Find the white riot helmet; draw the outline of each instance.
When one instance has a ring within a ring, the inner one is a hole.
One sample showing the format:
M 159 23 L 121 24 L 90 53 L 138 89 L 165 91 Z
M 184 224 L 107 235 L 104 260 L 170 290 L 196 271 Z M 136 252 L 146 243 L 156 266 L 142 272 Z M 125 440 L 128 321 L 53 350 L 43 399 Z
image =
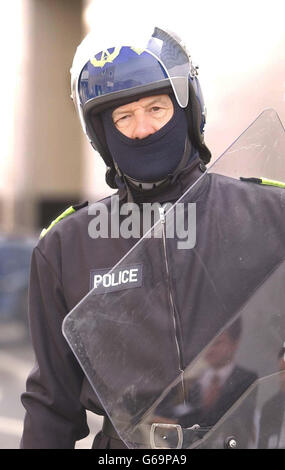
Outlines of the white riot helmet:
M 204 163 L 208 163 L 211 157 L 210 151 L 204 143 L 204 128 L 206 120 L 206 113 L 202 94 L 197 75 L 197 68 L 193 64 L 190 56 L 180 39 L 173 33 L 155 27 L 152 35 L 148 34 L 139 38 L 127 38 L 125 33 L 120 39 L 99 38 L 92 32 L 84 39 L 77 49 L 71 69 L 71 96 L 75 104 L 84 131 L 93 147 L 99 152 L 109 168 L 113 168 L 113 162 L 106 141 L 100 113 L 110 107 L 119 106 L 131 101 L 150 95 L 173 92 L 178 103 L 186 112 L 190 139 L 193 145 L 199 150 L 200 156 Z

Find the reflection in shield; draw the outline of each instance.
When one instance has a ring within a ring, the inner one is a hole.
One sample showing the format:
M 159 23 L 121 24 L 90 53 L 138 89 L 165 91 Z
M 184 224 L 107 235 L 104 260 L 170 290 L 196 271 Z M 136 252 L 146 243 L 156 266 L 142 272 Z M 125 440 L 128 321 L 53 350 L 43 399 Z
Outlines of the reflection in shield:
M 162 422 L 172 422 L 179 423 L 185 429 L 197 428 L 196 432 L 189 433 L 188 439 L 183 439 L 188 446 L 197 441 L 197 436 L 202 436 L 216 424 L 251 386 L 257 379 L 257 373 L 245 367 L 238 364 L 235 357 L 239 347 L 242 333 L 242 321 L 240 317 L 218 335 L 201 356 L 195 367 L 191 367 L 184 372 L 184 387 L 186 391 L 183 401 L 179 395 L 179 387 L 174 387 L 168 395 L 157 408 L 155 418 Z M 247 446 L 254 434 L 254 428 L 255 394 L 243 409 L 239 411 L 239 418 L 241 425 L 239 435 L 239 446 Z M 242 430 L 242 442 L 240 436 Z
M 283 287 L 285 276 L 285 263 L 283 262 L 264 282 L 253 294 L 246 305 L 242 309 L 240 317 L 243 323 L 242 333 L 240 339 L 239 346 L 235 353 L 235 360 L 243 370 L 246 364 L 247 373 L 241 375 L 250 378 L 249 369 L 253 371 L 251 376 L 253 380 L 246 385 L 246 378 L 238 393 L 237 387 L 232 387 L 232 394 L 231 407 L 218 417 L 218 421 L 214 424 L 208 434 L 199 442 L 194 443 L 194 447 L 205 448 L 214 448 L 223 446 L 229 436 L 234 436 L 239 448 L 265 448 L 269 433 L 276 434 L 281 427 L 282 411 L 284 407 L 284 392 L 281 392 L 284 384 L 284 364 L 283 355 L 280 357 L 280 349 L 283 344 L 285 329 L 285 321 L 282 304 L 285 300 L 285 296 Z M 279 421 L 272 417 L 269 418 L 267 402 L 273 402 L 278 394 L 279 416 Z M 194 369 L 201 370 L 201 364 L 205 362 L 205 357 L 210 353 L 211 345 L 209 345 L 194 365 L 189 370 L 190 375 L 197 375 Z M 281 358 L 276 361 L 277 356 Z
M 241 319 L 239 318 L 228 328 L 224 331 L 215 339 L 206 352 L 204 359 L 205 365 L 201 372 L 201 376 L 196 379 L 196 383 L 192 383 L 193 388 L 199 391 L 199 399 L 196 398 L 196 404 L 192 412 L 185 418 L 187 427 L 194 421 L 202 426 L 213 426 L 227 411 L 250 386 L 257 378 L 257 374 L 237 364 L 235 360 L 235 354 L 239 346 L 239 342 L 241 334 Z M 191 390 L 190 388 L 189 399 L 191 405 Z M 248 421 L 249 416 L 245 417 Z

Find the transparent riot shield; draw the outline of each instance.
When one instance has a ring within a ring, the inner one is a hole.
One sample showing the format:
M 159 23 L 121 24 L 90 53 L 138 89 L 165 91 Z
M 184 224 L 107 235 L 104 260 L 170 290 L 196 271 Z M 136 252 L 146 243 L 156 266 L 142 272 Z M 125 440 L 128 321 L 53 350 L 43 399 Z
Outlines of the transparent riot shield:
M 66 317 L 63 324 L 63 332 L 116 431 L 129 448 L 183 448 L 258 447 L 282 443 L 285 438 L 266 416 L 271 416 L 268 407 L 277 394 L 283 404 L 284 379 L 282 379 L 283 349 L 285 339 L 284 290 L 285 268 L 285 189 L 277 181 L 285 181 L 284 149 L 285 137 L 283 126 L 273 109 L 263 113 L 202 176 L 198 177 L 195 182 L 175 204 L 157 208 L 159 219 L 127 254 L 102 279 L 101 284 L 92 290 Z

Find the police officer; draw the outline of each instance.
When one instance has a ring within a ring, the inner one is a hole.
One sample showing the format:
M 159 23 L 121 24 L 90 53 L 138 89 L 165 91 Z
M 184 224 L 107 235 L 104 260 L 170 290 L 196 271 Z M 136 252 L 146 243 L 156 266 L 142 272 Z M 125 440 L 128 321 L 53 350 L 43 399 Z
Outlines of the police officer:
M 175 34 L 156 28 L 146 43 L 120 41 L 98 44 L 92 34 L 85 39 L 76 52 L 71 72 L 72 95 L 83 129 L 92 145 L 101 155 L 107 166 L 106 181 L 113 188 L 117 188 L 120 202 L 174 202 L 204 173 L 211 156 L 204 142 L 205 110 L 197 72 L 185 47 Z M 28 378 L 26 391 L 21 397 L 26 410 L 25 422 L 21 444 L 22 448 L 73 448 L 76 442 L 89 434 L 86 418 L 86 410 L 105 416 L 106 411 L 91 386 L 62 334 L 62 323 L 69 312 L 95 287 L 100 276 L 108 283 L 104 274 L 127 253 L 137 240 L 130 238 L 90 238 L 88 231 L 90 217 L 87 203 L 70 208 L 43 232 L 32 258 L 29 309 L 31 330 L 36 360 L 35 366 Z M 242 282 L 246 272 L 242 259 L 262 246 L 265 240 L 255 240 L 257 232 L 262 236 L 259 219 L 251 208 L 252 219 L 247 213 L 247 220 L 257 220 L 252 228 L 247 249 L 238 254 L 238 230 L 243 214 L 238 214 L 233 224 L 228 222 L 236 203 L 240 201 L 248 212 L 254 189 L 244 189 L 249 184 L 207 177 L 199 193 L 203 206 L 199 223 L 202 228 L 199 244 L 200 255 L 209 245 L 211 250 L 204 258 L 208 263 L 197 262 L 197 255 L 192 266 L 190 256 L 186 266 L 181 256 L 177 258 L 186 269 L 177 286 L 178 311 L 182 312 L 181 343 L 186 337 L 188 361 L 205 346 L 236 310 L 256 283 L 255 270 L 247 275 L 247 283 Z M 93 448 L 122 448 L 126 447 L 106 418 L 102 431 L 94 439 Z M 224 223 L 224 248 L 229 254 L 229 266 L 223 265 L 217 270 L 217 261 L 222 256 L 217 238 L 217 219 Z M 274 188 L 268 197 L 270 206 L 276 212 L 280 210 L 278 190 Z M 267 255 L 273 260 L 275 254 L 280 252 L 280 240 L 276 235 L 272 242 L 272 251 Z M 132 271 L 120 275 L 120 280 L 128 282 L 138 274 Z M 262 203 L 262 189 L 255 198 L 257 209 Z M 191 306 L 185 295 L 192 281 Z M 230 278 L 227 268 L 236 264 L 238 268 Z M 111 213 L 111 197 L 102 201 Z M 209 244 L 208 235 L 217 241 L 217 248 Z M 227 242 L 231 235 L 234 239 L 232 250 Z M 204 314 L 209 311 L 211 315 L 205 324 Z M 260 272 L 260 276 L 266 275 L 264 267 Z M 109 373 L 121 374 L 117 369 Z
M 77 49 L 71 72 L 72 96 L 84 130 L 92 146 L 99 151 L 107 166 L 106 181 L 113 188 L 118 188 L 121 201 L 175 201 L 185 190 L 205 169 L 205 165 L 210 159 L 210 153 L 204 142 L 205 109 L 196 69 L 183 45 L 175 35 L 157 28 L 143 50 L 133 41 L 114 48 L 110 43 L 100 47 L 91 33 Z M 98 414 L 105 414 L 62 335 L 61 327 L 64 317 L 88 292 L 91 287 L 90 280 L 94 270 L 103 270 L 115 264 L 136 240 L 91 239 L 88 235 L 88 206 L 84 204 L 70 208 L 44 232 L 33 254 L 30 287 L 30 323 L 36 359 L 36 364 L 27 381 L 27 390 L 21 398 L 27 411 L 21 446 L 25 448 L 72 448 L 77 440 L 87 437 L 86 408 Z M 99 447 L 120 446 L 124 444 L 100 433 L 94 445 Z M 178 77 L 175 70 L 178 65 Z

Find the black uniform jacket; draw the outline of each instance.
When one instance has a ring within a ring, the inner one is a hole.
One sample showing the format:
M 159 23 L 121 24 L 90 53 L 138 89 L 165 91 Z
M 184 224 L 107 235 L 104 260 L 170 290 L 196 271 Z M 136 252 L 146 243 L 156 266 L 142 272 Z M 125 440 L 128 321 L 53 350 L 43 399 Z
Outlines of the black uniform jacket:
M 31 272 L 29 311 L 30 324 L 36 362 L 28 378 L 26 392 L 21 396 L 26 413 L 23 435 L 21 444 L 22 448 L 73 448 L 76 441 L 88 435 L 89 431 L 86 420 L 86 409 L 101 415 L 105 414 L 99 401 L 72 352 L 62 333 L 62 322 L 66 316 L 90 290 L 90 279 L 94 270 L 111 268 L 136 243 L 137 239 L 92 239 L 88 234 L 88 225 L 93 216 L 88 214 L 88 207 L 84 207 L 57 223 L 39 242 L 33 253 Z M 179 277 L 174 280 L 178 313 L 183 311 L 182 330 L 183 341 L 189 346 L 187 350 L 187 363 L 202 349 L 225 322 L 225 316 L 236 311 L 244 292 L 249 291 L 256 285 L 255 274 L 257 269 L 262 280 L 266 275 L 261 262 L 264 245 L 271 243 L 267 256 L 274 267 L 278 259 L 285 254 L 284 240 L 285 234 L 284 213 L 285 205 L 284 190 L 273 187 L 264 187 L 214 174 L 205 174 L 192 198 L 197 206 L 197 239 L 195 249 L 201 259 L 209 261 L 198 273 L 194 262 L 189 269 L 185 265 Z M 163 202 L 176 200 L 202 173 L 197 160 L 188 169 L 183 171 L 173 187 L 153 195 L 151 201 Z M 94 446 L 98 448 L 113 448 L 125 445 L 116 443 L 100 433 L 95 440 Z M 224 289 L 222 312 L 216 300 Z M 243 263 L 248 257 L 252 260 L 251 271 Z M 198 302 L 204 315 L 196 315 L 195 306 Z M 227 266 L 223 265 L 223 257 L 226 250 L 229 262 Z M 239 267 L 229 276 L 229 265 Z M 207 278 L 207 293 L 203 285 L 203 276 Z M 110 197 L 103 201 L 110 209 Z M 259 218 L 261 207 L 264 217 Z M 243 246 L 242 253 L 239 246 L 242 240 Z M 121 374 L 114 370 L 109 374 Z M 181 267 L 183 257 L 181 252 Z

